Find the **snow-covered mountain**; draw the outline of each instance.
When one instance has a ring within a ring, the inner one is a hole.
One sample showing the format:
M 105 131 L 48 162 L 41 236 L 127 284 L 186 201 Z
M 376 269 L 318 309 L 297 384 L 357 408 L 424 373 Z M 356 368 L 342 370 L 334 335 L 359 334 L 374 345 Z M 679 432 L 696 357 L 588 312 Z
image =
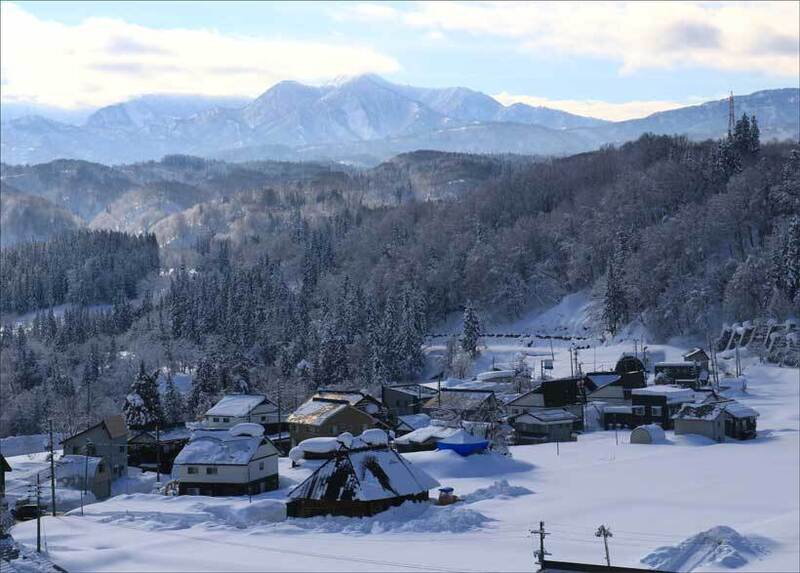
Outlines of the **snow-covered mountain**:
M 560 155 L 590 150 L 605 144 L 629 141 L 648 131 L 659 133 L 684 133 L 696 140 L 720 136 L 728 126 L 725 100 L 655 114 L 635 121 L 609 122 L 543 107 L 534 107 L 519 103 L 506 107 L 486 94 L 463 87 L 427 88 L 394 84 L 374 74 L 366 74 L 315 87 L 292 81 L 279 82 L 254 100 L 184 96 L 145 96 L 96 110 L 81 127 L 35 116 L 15 117 L 2 123 L 1 161 L 13 164 L 43 162 L 59 158 L 74 158 L 109 163 L 117 163 L 156 159 L 167 154 L 179 153 L 236 160 L 262 159 L 327 160 L 376 163 L 398 153 L 422 149 L 458 152 Z M 737 111 L 757 114 L 764 139 L 796 137 L 799 129 L 798 107 L 800 89 L 762 91 L 737 98 Z

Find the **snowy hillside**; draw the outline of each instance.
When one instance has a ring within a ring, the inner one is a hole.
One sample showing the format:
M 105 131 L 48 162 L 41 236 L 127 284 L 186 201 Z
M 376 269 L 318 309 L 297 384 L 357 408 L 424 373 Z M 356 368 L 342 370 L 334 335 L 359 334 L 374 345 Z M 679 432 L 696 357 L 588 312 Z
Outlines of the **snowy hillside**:
M 585 433 L 574 443 L 511 447 L 512 458 L 486 455 L 463 458 L 446 451 L 407 454 L 409 459 L 444 485 L 451 486 L 465 501 L 446 507 L 406 505 L 371 518 L 285 519 L 279 505 L 292 487 L 309 475 L 310 467 L 291 468 L 287 459 L 281 459 L 281 489 L 254 497 L 252 506 L 246 498 L 165 497 L 145 494 L 122 496 L 89 506 L 85 518 L 76 513 L 44 520 L 49 551 L 54 561 L 70 570 L 130 571 L 146 569 L 180 571 L 247 570 L 268 568 L 274 571 L 531 571 L 534 540 L 527 532 L 543 520 L 549 533 L 545 546 L 555 559 L 602 563 L 604 547 L 593 531 L 603 523 L 615 534 L 609 541 L 612 564 L 638 566 L 674 564 L 681 571 L 720 571 L 735 566 L 737 571 L 800 571 L 798 540 L 800 533 L 800 371 L 761 364 L 745 356 L 746 391 L 737 391 L 736 399 L 760 411 L 758 439 L 748 442 L 713 443 L 701 437 L 667 435 L 667 443 L 658 445 L 630 445 L 627 431 Z M 611 364 L 630 344 L 616 344 L 597 348 L 597 363 Z M 35 522 L 16 525 L 12 535 L 27 545 L 35 544 Z M 569 367 L 565 347 L 555 347 L 557 375 Z M 716 551 L 709 550 L 695 541 L 722 538 Z M 677 357 L 684 348 L 662 346 L 668 360 Z

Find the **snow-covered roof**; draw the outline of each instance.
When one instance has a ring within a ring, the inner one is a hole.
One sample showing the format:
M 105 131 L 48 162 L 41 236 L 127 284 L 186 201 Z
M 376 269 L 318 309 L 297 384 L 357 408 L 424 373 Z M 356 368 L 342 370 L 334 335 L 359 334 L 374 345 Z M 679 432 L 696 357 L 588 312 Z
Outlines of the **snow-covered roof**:
M 697 365 L 693 362 L 682 361 L 684 362 L 659 362 L 655 364 L 655 368 L 693 368 Z
M 104 418 L 102 421 L 94 425 L 63 440 L 62 444 L 92 430 L 97 427 L 103 426 L 111 439 L 127 436 L 128 430 L 125 420 L 122 415 L 113 415 Z
M 472 444 L 485 442 L 485 440 L 475 436 L 463 429 L 460 429 L 446 438 L 439 440 L 439 443 L 456 444 Z
M 312 397 L 301 405 L 287 417 L 287 423 L 294 423 L 312 425 L 322 425 L 328 418 L 350 406 L 347 402 L 320 399 Z
M 738 418 L 758 417 L 759 413 L 751 408 L 734 400 L 725 400 L 727 401 L 711 402 L 696 404 L 685 404 L 675 416 L 676 419 L 695 420 L 715 420 L 721 415 L 726 412 L 732 416 Z
M 463 411 L 472 410 L 480 408 L 482 404 L 495 394 L 491 391 L 467 390 L 443 389 L 438 395 L 431 398 L 425 403 L 425 407 L 434 409 L 439 408 L 458 411 Z
M 376 399 L 364 391 L 344 390 L 330 390 L 322 389 L 317 391 L 314 397 L 316 397 L 332 400 L 346 401 L 353 407 L 363 400 L 366 399 L 371 401 Z
M 691 389 L 673 385 L 665 385 L 657 385 L 634 389 L 632 392 L 633 395 L 639 395 L 662 396 L 666 397 L 669 403 L 685 402 L 694 400 L 694 393 Z
M 413 414 L 398 416 L 399 426 L 402 425 L 415 430 L 430 425 L 431 419 L 429 415 L 424 413 Z
M 403 445 L 414 444 L 421 444 L 431 440 L 437 440 L 447 438 L 456 432 L 457 428 L 435 425 L 430 425 L 418 429 L 395 439 L 395 443 Z
M 621 379 L 621 375 L 616 373 L 608 372 L 609 373 L 601 372 L 595 373 L 590 373 L 586 375 L 588 379 L 592 381 L 597 387 L 597 389 L 607 386 L 616 382 Z
M 693 356 L 698 356 L 702 355 L 707 359 L 708 357 L 704 350 L 698 347 L 696 347 L 683 354 L 683 359 L 689 361 L 689 358 Z
M 397 385 L 389 386 L 390 389 L 399 392 L 415 397 L 422 395 L 426 397 L 437 394 L 437 390 L 421 384 L 404 384 L 402 385 Z
M 619 405 L 615 406 L 607 406 L 603 408 L 603 412 L 606 413 L 632 414 L 632 406 L 624 405 Z
M 480 381 L 485 381 L 504 378 L 512 378 L 515 374 L 515 370 L 496 370 L 494 371 L 490 371 L 479 373 L 475 378 Z
M 179 465 L 191 464 L 222 465 L 243 465 L 248 463 L 256 453 L 259 447 L 265 440 L 264 436 L 234 435 L 229 430 L 198 430 L 193 433 L 191 441 L 183 448 L 176 458 L 174 464 Z
M 342 451 L 321 466 L 296 488 L 289 493 L 288 497 L 293 500 L 308 499 L 332 502 L 343 501 L 371 501 L 420 494 L 440 485 L 438 481 L 388 447 L 379 449 L 369 449 L 354 451 Z
M 530 411 L 515 417 L 514 422 L 545 424 L 552 424 L 573 423 L 577 418 L 575 415 L 563 409 L 546 409 L 542 410 L 536 410 Z
M 98 457 L 79 455 L 64 455 L 56 461 L 56 475 L 57 479 L 67 479 L 76 477 L 83 478 L 87 473 L 94 478 L 103 459 Z
M 266 396 L 262 395 L 244 394 L 236 394 L 232 395 L 227 395 L 222 398 L 211 408 L 206 412 L 206 416 L 218 416 L 241 417 L 247 416 L 255 408 L 267 400 Z

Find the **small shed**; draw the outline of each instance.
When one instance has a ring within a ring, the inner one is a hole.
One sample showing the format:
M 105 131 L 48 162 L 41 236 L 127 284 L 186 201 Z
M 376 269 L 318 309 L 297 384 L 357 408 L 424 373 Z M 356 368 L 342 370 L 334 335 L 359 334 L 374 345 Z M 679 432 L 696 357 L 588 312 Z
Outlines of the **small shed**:
M 488 440 L 474 436 L 465 430 L 461 429 L 450 436 L 446 438 L 442 439 L 437 442 L 437 449 L 444 450 L 452 450 L 462 456 L 467 456 L 485 451 L 489 444 Z
M 437 443 L 440 440 L 449 437 L 458 431 L 458 429 L 444 425 L 439 421 L 434 420 L 428 425 L 408 433 L 396 438 L 394 442 L 396 448 L 402 452 L 425 451 L 436 449 Z
M 754 438 L 756 434 L 756 420 L 759 415 L 757 411 L 734 400 L 723 400 L 719 401 L 689 404 L 685 404 L 675 416 L 675 434 L 695 434 L 705 436 L 715 441 L 722 442 L 727 437 L 741 440 Z
M 630 439 L 630 444 L 650 444 L 665 443 L 666 441 L 664 430 L 656 424 L 648 424 L 646 425 L 638 426 L 631 432 Z
M 429 415 L 422 413 L 417 414 L 411 414 L 398 416 L 395 428 L 395 435 L 401 436 L 430 425 L 431 419 Z
M 308 517 L 320 515 L 340 515 L 356 517 L 370 516 L 407 501 L 422 502 L 429 500 L 429 490 L 440 486 L 439 482 L 392 449 L 385 443 L 381 444 L 378 440 L 354 438 L 350 448 L 344 447 L 288 494 L 287 515 L 294 517 Z

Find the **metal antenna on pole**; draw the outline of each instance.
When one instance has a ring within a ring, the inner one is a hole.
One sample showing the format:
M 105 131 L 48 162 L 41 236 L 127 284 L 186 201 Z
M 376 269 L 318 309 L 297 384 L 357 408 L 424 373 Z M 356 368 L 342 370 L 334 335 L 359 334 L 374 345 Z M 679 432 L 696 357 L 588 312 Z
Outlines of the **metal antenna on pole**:
M 602 537 L 604 542 L 607 566 L 611 567 L 608 543 L 607 539 L 610 537 L 613 537 L 612 532 L 605 525 L 601 525 L 595 534 L 598 537 Z
M 731 138 L 735 128 L 734 94 L 731 90 L 728 100 L 728 137 Z
M 540 569 L 544 569 L 544 564 L 545 556 L 549 555 L 551 554 L 545 551 L 544 542 L 544 537 L 550 534 L 544 530 L 544 522 L 540 520 L 539 529 L 537 530 L 530 530 L 530 534 L 535 534 L 539 536 L 539 550 L 535 550 L 534 553 L 535 558 L 537 558 Z

